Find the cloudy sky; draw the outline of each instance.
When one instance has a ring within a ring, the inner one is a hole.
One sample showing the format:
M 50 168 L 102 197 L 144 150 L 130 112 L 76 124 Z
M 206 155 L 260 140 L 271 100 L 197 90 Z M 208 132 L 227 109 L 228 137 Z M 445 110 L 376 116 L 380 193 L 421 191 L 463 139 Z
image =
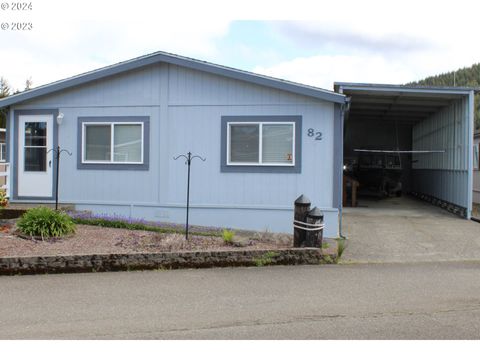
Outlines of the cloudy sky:
M 159 50 L 170 52 L 237 68 L 330 89 L 335 81 L 390 83 L 404 83 L 480 62 L 478 6 L 472 1 L 372 1 L 298 0 L 292 1 L 228 0 L 175 0 L 175 4 L 162 0 L 109 1 L 95 0 L 70 1 L 50 0 L 31 0 L 33 11 L 13 11 L 11 1 L 0 0 L 10 6 L 7 10 L 0 10 L 0 23 L 9 25 L 9 29 L 0 31 L 0 75 L 7 79 L 14 88 L 22 89 L 26 78 L 32 77 L 34 87 L 40 85 Z M 32 23 L 32 31 L 15 31 L 10 28 L 17 22 Z

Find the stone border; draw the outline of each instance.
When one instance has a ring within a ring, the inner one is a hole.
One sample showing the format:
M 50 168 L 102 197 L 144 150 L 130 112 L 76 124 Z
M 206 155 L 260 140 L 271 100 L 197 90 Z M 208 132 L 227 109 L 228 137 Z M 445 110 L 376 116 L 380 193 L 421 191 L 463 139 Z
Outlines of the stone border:
M 336 263 L 337 259 L 338 249 L 336 245 L 331 244 L 327 249 L 309 248 L 303 248 L 263 250 L 200 251 L 196 252 L 118 254 L 104 254 L 82 255 L 21 257 L 8 257 L 0 258 L 0 275 L 33 274 L 62 273 L 95 272 L 135 270 L 197 268 L 224 267 L 251 266 L 282 265 L 312 265 Z
M 458 205 L 454 204 L 427 194 L 415 192 L 413 191 L 409 193 L 409 194 L 421 200 L 428 202 L 449 212 L 453 214 L 458 215 L 462 217 L 466 217 L 467 213 L 467 209 Z

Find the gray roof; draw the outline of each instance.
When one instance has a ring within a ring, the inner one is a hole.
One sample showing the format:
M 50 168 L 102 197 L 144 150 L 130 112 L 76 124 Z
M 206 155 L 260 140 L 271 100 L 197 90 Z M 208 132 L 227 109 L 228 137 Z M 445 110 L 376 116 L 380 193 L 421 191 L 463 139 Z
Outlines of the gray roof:
M 0 108 L 32 99 L 66 89 L 135 69 L 157 63 L 167 63 L 223 76 L 256 84 L 303 95 L 323 100 L 339 103 L 345 103 L 345 96 L 328 90 L 270 77 L 194 59 L 164 52 L 157 52 L 146 55 L 85 73 L 65 79 L 61 80 L 10 96 L 0 100 Z
M 443 87 L 379 84 L 350 83 L 338 82 L 334 85 L 335 90 L 344 94 L 349 98 L 350 104 L 347 116 L 351 119 L 360 120 L 376 120 L 384 122 L 388 121 L 399 122 L 412 125 L 424 120 L 441 109 L 451 104 L 451 102 L 469 96 L 477 90 L 476 88 L 462 87 Z
M 336 92 L 340 88 L 344 89 L 357 90 L 362 90 L 366 91 L 370 90 L 375 91 L 385 91 L 390 92 L 399 91 L 403 92 L 434 93 L 443 94 L 441 93 L 456 94 L 464 94 L 472 91 L 476 92 L 480 91 L 479 87 L 439 86 L 408 85 L 382 84 L 364 83 L 338 82 L 334 82 L 334 88 Z

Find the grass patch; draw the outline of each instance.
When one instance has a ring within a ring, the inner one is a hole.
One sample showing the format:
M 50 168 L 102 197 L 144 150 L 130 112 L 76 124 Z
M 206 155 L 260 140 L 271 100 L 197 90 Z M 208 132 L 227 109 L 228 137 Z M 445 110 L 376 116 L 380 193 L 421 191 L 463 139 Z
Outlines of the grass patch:
M 331 264 L 335 263 L 330 255 L 325 255 L 322 260 L 321 263 L 326 264 Z M 337 260 L 338 262 L 338 257 Z
M 336 238 L 338 249 L 338 258 L 336 259 L 340 259 L 346 247 L 346 238 Z
M 222 233 L 222 237 L 224 241 L 225 244 L 231 245 L 233 244 L 233 240 L 235 233 L 234 231 L 226 229 L 224 229 Z
M 273 261 L 273 259 L 279 255 L 279 253 L 271 251 L 268 251 L 260 257 L 258 258 L 254 258 L 255 265 L 259 267 L 271 264 Z

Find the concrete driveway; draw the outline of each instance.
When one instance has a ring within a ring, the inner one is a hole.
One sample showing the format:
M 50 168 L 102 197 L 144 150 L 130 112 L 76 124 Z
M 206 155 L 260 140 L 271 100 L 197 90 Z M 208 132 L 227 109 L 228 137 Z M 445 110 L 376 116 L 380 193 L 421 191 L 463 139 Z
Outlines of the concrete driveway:
M 380 200 L 359 200 L 359 207 L 353 208 L 345 208 L 343 214 L 343 235 L 348 238 L 347 247 L 342 256 L 342 262 L 407 262 L 430 261 L 463 260 L 480 260 L 480 223 L 463 219 L 437 207 L 412 198 L 403 197 Z

